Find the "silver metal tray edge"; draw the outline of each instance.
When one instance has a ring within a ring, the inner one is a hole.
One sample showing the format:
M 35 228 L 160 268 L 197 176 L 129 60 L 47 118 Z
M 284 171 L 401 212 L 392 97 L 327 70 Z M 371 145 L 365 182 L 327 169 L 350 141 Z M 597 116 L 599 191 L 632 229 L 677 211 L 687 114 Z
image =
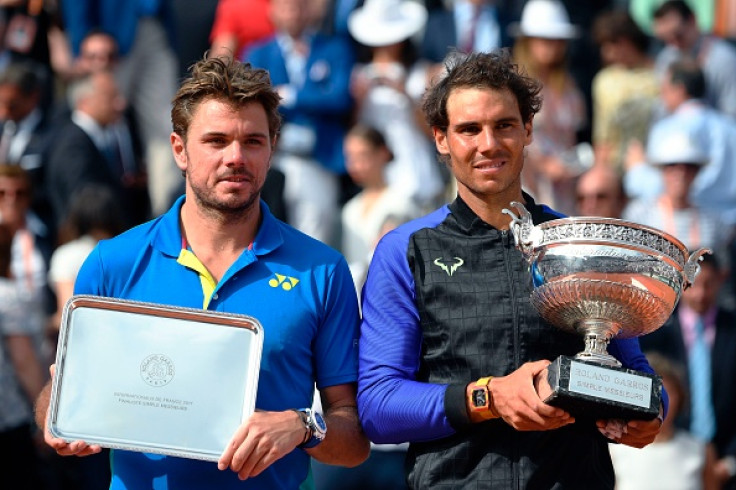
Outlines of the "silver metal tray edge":
M 59 411 L 59 400 L 64 380 L 64 367 L 66 359 L 66 344 L 68 340 L 69 319 L 74 309 L 82 307 L 91 307 L 125 312 L 147 314 L 185 320 L 191 320 L 248 329 L 255 334 L 257 346 L 249 357 L 248 369 L 252 374 L 251 379 L 254 388 L 245 394 L 241 414 L 241 423 L 254 412 L 263 343 L 263 327 L 257 319 L 247 315 L 214 311 L 90 295 L 74 295 L 67 302 L 62 313 L 55 364 L 55 374 L 52 385 L 48 415 L 47 426 L 51 434 L 68 442 L 83 440 L 89 444 L 96 444 L 106 448 L 136 451 L 215 462 L 219 460 L 220 454 L 207 451 L 201 451 L 191 448 L 167 447 L 115 438 L 94 437 L 81 439 L 71 434 L 59 431 L 56 422 Z

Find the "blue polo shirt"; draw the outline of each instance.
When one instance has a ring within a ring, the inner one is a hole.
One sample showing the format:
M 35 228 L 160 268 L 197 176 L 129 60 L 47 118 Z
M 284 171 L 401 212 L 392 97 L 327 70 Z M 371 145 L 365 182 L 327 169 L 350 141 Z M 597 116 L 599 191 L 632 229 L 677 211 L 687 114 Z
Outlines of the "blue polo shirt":
M 182 196 L 166 214 L 110 240 L 101 241 L 84 263 L 75 285 L 75 294 L 89 294 L 179 306 L 245 314 L 255 317 L 263 325 L 264 341 L 256 404 L 257 409 L 275 411 L 312 406 L 314 384 L 319 388 L 355 382 L 357 377 L 358 308 L 354 285 L 345 260 L 338 252 L 274 218 L 265 204 L 261 202 L 263 219 L 252 246 L 241 254 L 213 289 L 204 287 L 205 282 L 190 260 L 182 260 L 182 238 L 179 221 Z M 111 451 L 112 489 L 242 489 L 246 488 L 291 489 L 310 487 L 309 456 L 298 448 L 272 465 L 258 477 L 241 482 L 231 470 L 219 471 L 214 463 L 143 453 L 115 450 Z M 200 430 L 196 426 L 181 430 Z

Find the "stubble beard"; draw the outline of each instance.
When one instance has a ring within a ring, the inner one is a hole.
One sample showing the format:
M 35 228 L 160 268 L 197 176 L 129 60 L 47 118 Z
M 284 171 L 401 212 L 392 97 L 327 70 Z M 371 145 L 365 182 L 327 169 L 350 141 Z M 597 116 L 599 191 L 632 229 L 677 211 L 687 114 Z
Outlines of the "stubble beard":
M 220 222 L 229 222 L 240 221 L 251 215 L 257 209 L 263 184 L 255 191 L 250 194 L 244 202 L 235 201 L 231 203 L 219 200 L 214 196 L 214 192 L 209 192 L 197 186 L 192 185 L 190 179 L 188 179 L 193 196 L 198 208 L 206 215 Z

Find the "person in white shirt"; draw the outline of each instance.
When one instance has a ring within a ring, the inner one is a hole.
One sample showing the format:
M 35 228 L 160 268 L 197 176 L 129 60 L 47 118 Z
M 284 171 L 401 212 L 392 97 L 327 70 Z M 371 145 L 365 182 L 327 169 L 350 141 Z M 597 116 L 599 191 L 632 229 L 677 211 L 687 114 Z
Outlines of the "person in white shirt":
M 385 170 L 392 160 L 392 152 L 388 147 L 382 133 L 373 127 L 359 124 L 353 127 L 346 136 L 344 144 L 347 171 L 352 179 L 363 190 L 345 204 L 342 211 L 342 251 L 350 267 L 356 286 L 360 290 L 374 247 L 385 232 L 402 223 L 420 215 L 420 209 L 411 199 L 408 194 L 397 187 L 390 187 L 386 181 Z

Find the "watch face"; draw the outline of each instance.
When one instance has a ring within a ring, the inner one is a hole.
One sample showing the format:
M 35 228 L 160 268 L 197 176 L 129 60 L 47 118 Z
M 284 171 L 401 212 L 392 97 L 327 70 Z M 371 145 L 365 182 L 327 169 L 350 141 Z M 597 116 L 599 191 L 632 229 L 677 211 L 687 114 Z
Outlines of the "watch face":
M 313 420 L 319 432 L 325 433 L 327 429 L 327 427 L 323 417 L 321 413 L 314 411 L 316 412 L 312 412 L 313 416 Z
M 483 407 L 487 406 L 487 402 L 486 391 L 485 389 L 475 389 L 472 393 L 472 402 L 475 407 Z

